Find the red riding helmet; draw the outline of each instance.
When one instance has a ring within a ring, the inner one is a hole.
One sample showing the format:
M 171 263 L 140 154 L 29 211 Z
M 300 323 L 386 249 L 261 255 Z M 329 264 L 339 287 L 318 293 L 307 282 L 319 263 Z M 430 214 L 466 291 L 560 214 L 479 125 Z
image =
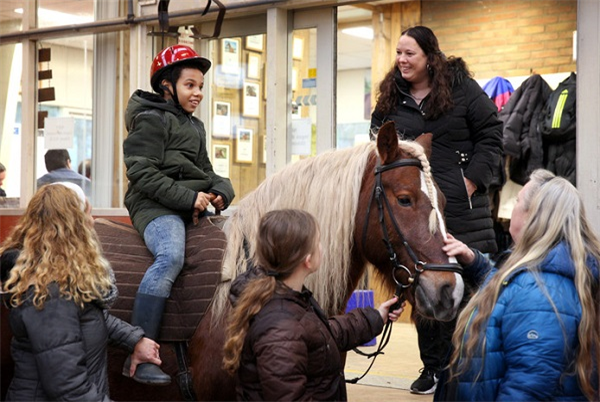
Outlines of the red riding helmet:
M 194 65 L 204 74 L 210 69 L 212 62 L 206 58 L 200 56 L 190 47 L 183 45 L 175 45 L 166 48 L 159 52 L 154 59 L 151 68 L 151 87 L 157 92 L 159 92 L 160 84 L 159 79 L 162 73 L 166 68 L 170 68 L 179 63 L 186 61 L 186 62 Z

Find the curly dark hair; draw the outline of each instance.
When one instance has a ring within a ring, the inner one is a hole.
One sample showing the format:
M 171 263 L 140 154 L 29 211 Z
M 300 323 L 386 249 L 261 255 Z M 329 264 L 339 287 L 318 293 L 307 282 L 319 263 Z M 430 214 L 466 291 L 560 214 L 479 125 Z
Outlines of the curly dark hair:
M 452 57 L 448 58 L 441 52 L 437 38 L 430 28 L 423 26 L 414 26 L 403 31 L 401 35 L 407 35 L 414 39 L 427 57 L 428 63 L 428 70 L 431 80 L 431 90 L 428 101 L 424 106 L 427 113 L 426 118 L 434 120 L 446 113 L 453 107 L 452 92 L 452 86 L 459 80 L 472 76 L 467 67 L 466 63 L 460 58 Z M 389 114 L 397 104 L 400 94 L 400 89 L 396 80 L 402 85 L 409 85 L 401 76 L 395 62 L 392 67 L 381 82 L 379 88 L 379 93 L 377 101 L 377 109 L 384 114 Z

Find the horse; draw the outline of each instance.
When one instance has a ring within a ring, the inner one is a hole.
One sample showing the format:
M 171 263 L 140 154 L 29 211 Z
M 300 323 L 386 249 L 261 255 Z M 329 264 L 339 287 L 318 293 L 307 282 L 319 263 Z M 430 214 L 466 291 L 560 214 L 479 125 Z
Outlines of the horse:
M 254 240 L 260 218 L 271 209 L 298 208 L 312 213 L 319 222 L 323 255 L 321 269 L 309 277 L 306 284 L 326 313 L 332 315 L 343 313 L 348 300 L 369 266 L 380 276 L 386 289 L 406 299 L 413 307 L 413 315 L 447 321 L 455 317 L 465 289 L 459 267 L 451 262 L 442 249 L 446 232 L 442 215 L 445 199 L 433 180 L 428 160 L 431 152 L 431 134 L 422 134 L 415 142 L 399 141 L 394 125 L 390 122 L 380 127 L 376 141 L 341 150 L 334 150 L 296 162 L 268 178 L 239 202 L 237 208 L 225 222 L 223 231 L 226 236 L 218 284 L 208 309 L 188 340 L 187 359 L 192 377 L 193 397 L 198 400 L 235 400 L 235 381 L 222 368 L 222 352 L 227 313 L 229 309 L 228 296 L 231 281 L 250 266 L 255 253 Z M 168 387 L 156 387 L 139 384 L 121 375 L 121 368 L 126 355 L 109 352 L 109 375 L 111 398 L 118 400 L 180 400 L 184 397 L 175 381 Z M 164 370 L 175 377 L 178 371 L 174 350 L 163 343 L 161 354 Z M 123 262 L 107 257 L 114 267 Z M 119 290 L 124 286 L 116 276 Z
M 443 250 L 445 230 L 442 212 L 446 200 L 433 181 L 428 160 L 431 152 L 431 134 L 420 135 L 415 142 L 399 141 L 393 123 L 383 124 L 377 135 L 376 141 L 341 150 L 334 150 L 296 162 L 268 178 L 239 202 L 237 208 L 225 223 L 224 230 L 227 239 L 222 265 L 221 278 L 210 306 L 189 341 L 188 357 L 195 396 L 198 400 L 235 400 L 235 381 L 222 370 L 222 351 L 227 313 L 229 309 L 228 296 L 231 281 L 250 266 L 255 253 L 254 240 L 260 219 L 267 211 L 283 208 L 299 208 L 312 213 L 319 222 L 324 253 L 321 269 L 307 279 L 306 286 L 311 289 L 318 302 L 329 315 L 340 314 L 370 264 L 390 294 L 399 292 L 413 305 L 413 315 L 447 321 L 455 317 L 465 289 L 459 268 L 450 262 Z M 142 400 L 181 398 L 177 386 L 172 384 L 170 390 L 140 385 L 120 375 L 122 359 L 114 363 L 115 370 L 111 375 L 111 395 L 115 400 L 138 398 Z M 165 370 L 177 368 L 171 363 Z

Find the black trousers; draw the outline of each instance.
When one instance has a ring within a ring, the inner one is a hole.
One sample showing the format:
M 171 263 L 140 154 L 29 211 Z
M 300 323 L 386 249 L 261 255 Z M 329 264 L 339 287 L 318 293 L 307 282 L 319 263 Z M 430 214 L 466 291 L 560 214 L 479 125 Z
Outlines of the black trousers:
M 418 337 L 418 343 L 420 352 L 420 356 L 424 366 L 434 370 L 439 371 L 447 365 L 449 361 L 451 349 L 451 340 L 456 324 L 456 319 L 448 322 L 444 322 L 431 320 L 418 320 L 416 326 Z

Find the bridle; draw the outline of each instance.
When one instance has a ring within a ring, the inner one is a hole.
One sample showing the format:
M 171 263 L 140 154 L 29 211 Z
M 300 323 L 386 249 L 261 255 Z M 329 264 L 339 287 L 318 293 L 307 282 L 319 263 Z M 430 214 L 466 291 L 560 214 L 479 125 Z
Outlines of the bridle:
M 363 230 L 362 245 L 364 250 L 371 209 L 374 199 L 377 203 L 378 211 L 378 217 L 387 251 L 393 266 L 392 277 L 396 285 L 395 295 L 398 297 L 398 301 L 390 307 L 390 311 L 398 309 L 405 299 L 404 290 L 416 284 L 421 273 L 426 270 L 454 272 L 462 275 L 462 267 L 457 264 L 433 264 L 421 261 L 413 250 L 403 234 L 393 214 L 383 186 L 382 175 L 385 171 L 403 167 L 417 167 L 422 170 L 422 163 L 417 159 L 404 158 L 385 165 L 378 164 L 375 168 L 375 182 L 367 209 L 366 220 Z M 394 247 L 389 238 L 389 234 L 385 222 L 385 209 L 398 236 L 415 266 L 414 274 L 404 265 L 399 262 Z M 368 358 L 372 358 L 371 363 L 365 372 L 361 376 L 345 381 L 349 383 L 356 383 L 366 375 L 374 364 L 376 356 L 383 354 L 383 350 L 387 345 L 391 336 L 391 320 L 388 320 L 382 333 L 380 343 L 376 351 L 372 353 L 365 353 L 356 348 L 352 349 L 357 353 Z M 396 276 L 397 271 L 404 271 L 409 275 L 405 284 L 399 281 Z
M 422 170 L 422 165 L 420 160 L 406 158 L 397 160 L 391 163 L 383 165 L 379 164 L 375 167 L 375 182 L 368 206 L 367 211 L 362 240 L 363 249 L 365 245 L 371 207 L 374 199 L 377 203 L 378 211 L 378 218 L 381 228 L 385 245 L 391 262 L 393 267 L 392 273 L 392 277 L 397 286 L 395 293 L 401 304 L 404 299 L 404 290 L 418 282 L 419 277 L 425 270 L 454 272 L 462 275 L 463 269 L 459 264 L 434 264 L 421 261 L 413 250 L 403 234 L 393 214 L 389 201 L 385 195 L 385 190 L 382 180 L 382 174 L 389 170 L 404 167 L 417 167 Z M 414 274 L 405 266 L 398 261 L 398 257 L 393 245 L 389 239 L 389 235 L 387 227 L 385 223 L 385 209 L 387 209 L 387 214 L 395 231 L 413 262 L 415 267 Z M 408 273 L 408 278 L 406 283 L 402 283 L 395 274 L 399 271 Z

